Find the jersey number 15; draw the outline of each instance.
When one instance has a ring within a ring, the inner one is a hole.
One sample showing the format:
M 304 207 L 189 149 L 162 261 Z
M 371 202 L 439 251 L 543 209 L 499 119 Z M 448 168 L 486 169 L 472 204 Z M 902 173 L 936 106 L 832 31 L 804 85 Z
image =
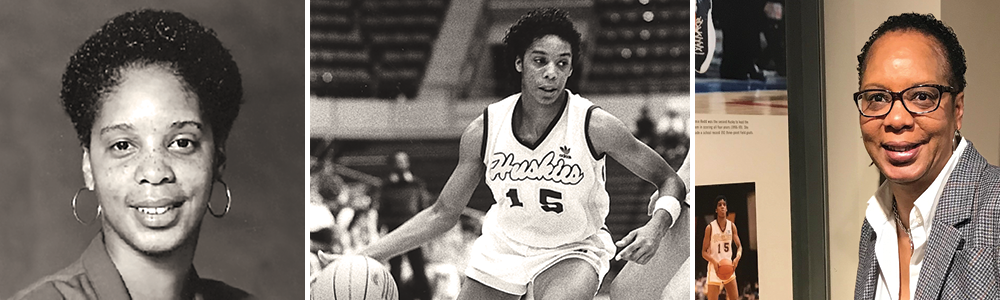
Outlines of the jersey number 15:
M 547 189 L 540 189 L 538 198 L 541 205 L 540 206 L 543 211 L 550 212 L 560 213 L 563 211 L 563 207 L 562 203 L 554 201 L 550 201 L 550 199 L 561 200 L 563 195 L 560 192 Z M 507 197 L 511 199 L 511 207 L 519 206 L 524 208 L 524 203 L 519 200 L 517 189 L 511 188 L 506 194 Z
M 728 243 L 724 243 L 722 244 L 718 244 L 718 253 L 729 252 L 730 246 L 730 244 Z M 723 249 L 724 246 L 724 251 Z

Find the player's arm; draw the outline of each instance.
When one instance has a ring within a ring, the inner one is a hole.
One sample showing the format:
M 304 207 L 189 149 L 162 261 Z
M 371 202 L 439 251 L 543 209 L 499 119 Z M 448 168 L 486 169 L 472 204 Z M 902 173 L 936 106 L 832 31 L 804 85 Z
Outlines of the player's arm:
M 738 265 L 741 258 L 742 252 L 742 248 L 740 239 L 738 233 L 737 228 L 734 223 L 732 227 L 733 233 L 733 242 L 735 243 L 736 249 L 736 255 L 734 259 L 733 260 L 733 265 L 734 269 Z
M 428 208 L 422 211 L 398 228 L 360 252 L 360 254 L 368 256 L 380 261 L 399 255 L 416 247 L 452 228 L 459 220 L 461 213 L 468 203 L 474 190 L 484 175 L 485 167 L 480 159 L 480 155 L 483 132 L 483 119 L 481 115 L 467 127 L 461 137 L 458 165 L 446 183 L 438 199 Z
M 686 191 L 689 191 L 691 184 L 690 171 L 692 162 L 691 161 L 691 154 L 690 151 L 683 161 L 681 166 L 676 171 L 677 175 L 679 176 L 681 180 L 687 188 Z M 689 197 L 691 195 L 687 194 L 685 195 Z
M 645 225 L 631 232 L 624 238 L 616 243 L 620 247 L 625 247 L 618 255 L 619 259 L 626 259 L 644 265 L 655 253 L 659 245 L 660 240 L 679 214 L 680 206 L 679 200 L 684 198 L 686 194 L 684 183 L 672 168 L 654 151 L 633 136 L 624 123 L 612 115 L 600 109 L 593 109 L 588 127 L 588 135 L 597 153 L 610 155 L 637 176 L 657 186 L 660 196 L 672 196 L 674 200 L 662 199 L 676 202 L 671 204 L 676 210 L 674 215 L 663 209 L 655 210 L 649 222 Z
M 676 172 L 681 179 L 685 187 L 686 195 L 683 201 L 685 207 L 691 207 L 691 198 L 692 194 L 690 193 L 691 181 L 690 182 L 691 157 L 690 152 L 685 158 L 681 165 Z M 648 214 L 651 216 L 657 209 L 656 205 L 660 196 L 659 189 L 650 196 L 650 201 L 648 204 Z M 658 203 L 662 205 L 670 203 Z M 672 218 L 675 215 L 671 215 Z
M 712 265 L 718 265 L 718 262 L 714 260 L 714 257 L 711 252 L 711 240 L 710 240 L 712 229 L 710 223 L 705 230 L 705 235 L 703 241 L 703 248 L 701 252 L 701 256 Z
M 656 186 L 659 197 L 670 196 L 676 199 L 674 204 L 679 204 L 680 200 L 685 199 L 686 193 L 686 186 L 683 179 L 674 171 L 658 153 L 634 137 L 624 123 L 609 113 L 598 108 L 592 111 L 589 127 L 589 137 L 597 153 L 610 155 L 634 174 Z M 668 226 L 674 222 L 675 215 L 672 211 L 669 215 Z M 676 213 L 679 214 L 679 208 Z

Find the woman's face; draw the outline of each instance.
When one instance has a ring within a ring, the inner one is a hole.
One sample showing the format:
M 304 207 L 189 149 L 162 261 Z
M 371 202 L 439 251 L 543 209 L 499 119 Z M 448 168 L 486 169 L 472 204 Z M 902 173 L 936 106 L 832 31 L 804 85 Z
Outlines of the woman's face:
M 904 185 L 915 184 L 924 188 L 930 185 L 944 167 L 952 154 L 955 132 L 961 128 L 964 111 L 964 93 L 943 93 L 938 110 L 923 114 L 912 114 L 905 109 L 901 101 L 897 101 L 887 115 L 880 117 L 859 116 L 863 141 L 867 151 L 875 164 L 891 182 Z M 861 89 L 887 89 L 898 92 L 910 87 L 922 84 L 933 84 L 948 85 L 947 67 L 948 63 L 939 43 L 925 34 L 911 31 L 888 32 L 873 44 L 861 82 Z
M 726 201 L 718 200 L 717 201 L 716 208 L 716 212 L 717 216 L 726 216 L 727 212 L 727 205 Z
M 184 245 L 193 246 L 196 242 L 201 221 L 210 197 L 214 177 L 213 162 L 214 146 L 210 124 L 201 118 L 197 96 L 189 90 L 179 78 L 161 66 L 145 66 L 123 70 L 119 85 L 104 94 L 93 126 L 89 150 L 85 147 L 82 166 L 87 186 L 93 188 L 104 211 L 103 226 L 107 243 L 123 241 L 134 249 L 149 254 L 166 254 Z
M 526 96 L 544 105 L 555 103 L 562 94 L 568 79 L 572 74 L 572 49 L 570 44 L 557 36 L 549 34 L 535 40 L 525 51 L 523 55 L 515 60 L 515 69 L 522 75 L 521 86 L 522 97 Z

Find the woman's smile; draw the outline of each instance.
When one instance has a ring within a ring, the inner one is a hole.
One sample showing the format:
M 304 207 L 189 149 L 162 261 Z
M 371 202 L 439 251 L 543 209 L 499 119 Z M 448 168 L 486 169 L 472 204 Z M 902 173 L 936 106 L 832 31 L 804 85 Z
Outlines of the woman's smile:
M 137 221 L 147 228 L 157 229 L 170 227 L 176 225 L 181 210 L 186 202 L 183 198 L 167 198 L 156 200 L 142 201 L 141 203 L 129 205 L 135 213 L 133 214 Z

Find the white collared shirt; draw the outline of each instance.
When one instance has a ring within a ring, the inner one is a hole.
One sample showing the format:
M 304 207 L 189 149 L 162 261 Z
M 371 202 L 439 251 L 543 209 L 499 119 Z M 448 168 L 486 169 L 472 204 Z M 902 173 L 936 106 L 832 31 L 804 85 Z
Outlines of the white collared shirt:
M 875 296 L 875 300 L 894 300 L 899 299 L 899 288 L 900 283 L 898 246 L 897 241 L 895 216 L 893 212 L 893 196 L 887 180 L 878 189 L 875 194 L 870 198 L 866 212 L 866 218 L 876 234 L 875 254 L 880 269 Z M 909 269 L 909 286 L 911 298 L 915 293 L 922 264 L 926 251 L 927 240 L 931 230 L 933 215 L 948 178 L 968 144 L 963 137 L 945 166 L 932 183 L 915 201 L 909 215 L 909 224 L 913 247 Z

